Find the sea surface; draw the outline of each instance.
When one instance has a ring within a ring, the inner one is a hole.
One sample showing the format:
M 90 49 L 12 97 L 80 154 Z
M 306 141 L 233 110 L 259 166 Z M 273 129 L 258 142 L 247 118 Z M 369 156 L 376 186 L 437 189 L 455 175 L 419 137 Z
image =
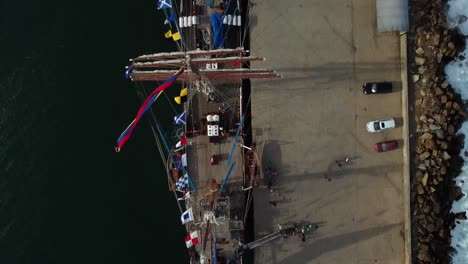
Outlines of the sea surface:
M 143 120 L 120 153 L 114 153 L 115 141 L 136 114 L 141 100 L 137 95 L 134 84 L 124 78 L 124 68 L 130 58 L 143 54 L 174 50 L 176 46 L 164 37 L 165 28 L 162 12 L 155 9 L 155 1 L 124 1 L 120 0 L 80 1 L 31 1 L 2 0 L 0 4 L 0 235 L 0 264 L 39 263 L 162 263 L 169 258 L 171 263 L 188 263 L 188 254 L 184 242 L 185 234 L 173 194 L 168 191 L 166 175 L 147 120 Z M 155 113 L 170 131 L 174 110 L 163 105 L 155 106 Z
M 458 58 L 448 64 L 445 69 L 447 81 L 460 96 L 464 101 L 466 107 L 468 103 L 468 23 L 466 18 L 468 17 L 468 0 L 449 0 L 447 4 L 447 13 L 448 25 L 454 28 L 458 29 L 459 33 L 465 36 L 465 50 L 459 54 Z M 457 133 L 457 135 L 464 135 L 464 146 L 460 152 L 460 156 L 463 158 L 464 162 L 460 175 L 455 179 L 456 183 L 461 189 L 465 196 L 458 201 L 453 202 L 452 213 L 468 212 L 468 158 L 466 154 L 468 150 L 468 121 L 465 121 Z M 451 232 L 451 246 L 456 250 L 452 255 L 453 264 L 464 264 L 468 263 L 468 221 L 464 220 L 457 220 L 457 224 Z

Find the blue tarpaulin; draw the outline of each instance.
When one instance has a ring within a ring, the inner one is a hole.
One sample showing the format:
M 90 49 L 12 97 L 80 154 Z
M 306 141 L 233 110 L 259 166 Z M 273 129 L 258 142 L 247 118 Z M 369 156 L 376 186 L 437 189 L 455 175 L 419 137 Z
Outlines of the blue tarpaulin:
M 223 25 L 223 21 L 222 16 L 215 12 L 210 16 L 210 20 L 212 29 L 212 49 L 221 48 L 223 48 L 224 30 Z
M 214 0 L 205 0 L 205 4 L 206 6 L 213 7 L 214 3 Z

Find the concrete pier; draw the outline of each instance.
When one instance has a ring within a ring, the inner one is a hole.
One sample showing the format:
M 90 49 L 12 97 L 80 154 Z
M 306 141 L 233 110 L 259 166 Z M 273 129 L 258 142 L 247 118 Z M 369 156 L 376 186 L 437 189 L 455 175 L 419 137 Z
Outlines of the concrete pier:
M 404 263 L 408 261 L 408 224 L 404 200 L 407 196 L 403 178 L 407 176 L 403 152 L 406 142 L 404 135 L 404 115 L 402 103 L 406 90 L 401 81 L 400 33 L 377 33 L 375 0 L 301 0 L 291 1 L 269 0 L 255 0 L 250 10 L 252 17 L 250 22 L 252 55 L 266 57 L 267 61 L 260 63 L 262 67 L 275 69 L 285 77 L 281 79 L 252 81 L 252 114 L 253 138 L 264 162 L 269 162 L 279 170 L 279 181 L 276 187 L 282 195 L 262 189 L 255 190 L 254 218 L 255 224 L 255 237 L 259 238 L 276 230 L 278 224 L 309 222 L 318 224 L 319 228 L 307 236 L 306 243 L 298 239 L 279 240 L 255 249 L 255 263 L 350 263 Z M 373 81 L 391 81 L 394 85 L 394 93 L 381 95 L 363 95 L 362 84 Z M 368 121 L 389 117 L 396 118 L 397 128 L 384 132 L 371 134 L 365 130 Z M 399 144 L 399 149 L 384 153 L 376 153 L 373 148 L 375 143 L 395 139 Z M 277 201 L 277 206 L 270 206 L 268 201 Z M 343 161 L 347 156 L 351 158 L 350 162 Z M 253 62 L 253 68 L 261 66 Z

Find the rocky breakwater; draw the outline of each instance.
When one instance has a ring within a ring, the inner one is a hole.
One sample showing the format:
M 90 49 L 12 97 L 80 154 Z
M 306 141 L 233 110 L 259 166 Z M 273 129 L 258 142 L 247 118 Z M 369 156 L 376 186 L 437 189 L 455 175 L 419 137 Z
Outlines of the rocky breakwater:
M 458 54 L 461 42 L 458 34 L 447 27 L 444 9 L 447 1 L 437 0 L 410 0 L 410 30 L 408 34 L 408 65 L 410 109 L 410 126 L 411 156 L 413 160 L 411 172 L 411 195 L 412 249 L 413 263 L 450 263 L 451 242 L 450 231 L 457 217 L 464 219 L 465 215 L 454 215 L 450 213 L 452 202 L 461 198 L 463 194 L 459 188 L 455 186 L 453 179 L 458 175 L 463 162 L 459 156 L 462 140 L 455 135 L 465 117 L 460 98 L 445 81 L 444 66 Z

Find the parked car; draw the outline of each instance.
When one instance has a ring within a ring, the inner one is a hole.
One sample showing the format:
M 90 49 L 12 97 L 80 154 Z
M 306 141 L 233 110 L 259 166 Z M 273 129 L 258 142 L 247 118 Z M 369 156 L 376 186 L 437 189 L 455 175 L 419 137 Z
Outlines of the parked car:
M 387 118 L 389 119 L 377 120 L 368 122 L 366 126 L 367 127 L 367 131 L 371 133 L 380 132 L 380 131 L 390 129 L 395 128 L 395 120 L 392 118 Z
M 375 144 L 374 147 L 375 151 L 378 152 L 385 152 L 387 151 L 396 149 L 398 146 L 398 144 L 396 140 L 392 140 L 390 141 L 380 142 Z
M 372 94 L 387 93 L 391 93 L 392 91 L 392 83 L 390 82 L 372 82 L 370 83 L 364 83 L 363 86 L 363 93 L 366 94 Z

